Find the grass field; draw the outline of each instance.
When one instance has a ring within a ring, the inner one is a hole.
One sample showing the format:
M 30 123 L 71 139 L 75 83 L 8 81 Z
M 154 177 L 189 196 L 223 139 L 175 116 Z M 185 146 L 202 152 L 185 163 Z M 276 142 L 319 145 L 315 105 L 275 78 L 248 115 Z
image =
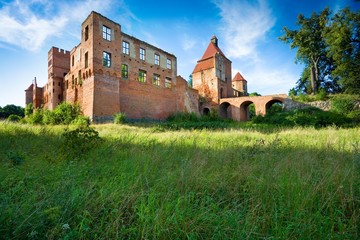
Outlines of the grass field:
M 269 131 L 245 130 L 247 129 L 158 131 L 156 127 L 146 127 L 108 124 L 94 126 L 101 138 L 88 148 L 84 148 L 80 141 L 69 145 L 63 134 L 65 126 L 41 126 L 21 125 L 0 122 L 0 239 L 360 239 L 360 128 L 340 129 L 333 127 L 317 130 L 310 128 L 281 129 Z

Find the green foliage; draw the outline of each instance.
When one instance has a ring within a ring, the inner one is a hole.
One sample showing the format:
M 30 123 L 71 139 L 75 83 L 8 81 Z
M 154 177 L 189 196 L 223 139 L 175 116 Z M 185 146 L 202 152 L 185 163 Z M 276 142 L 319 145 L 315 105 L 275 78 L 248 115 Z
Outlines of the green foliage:
M 307 108 L 299 109 L 291 111 L 282 112 L 278 112 L 271 114 L 264 116 L 266 117 L 257 116 L 253 119 L 253 123 L 262 123 L 279 125 L 286 126 L 311 126 L 316 128 L 330 126 L 334 125 L 337 126 L 344 126 L 347 124 L 352 123 L 350 119 L 343 115 L 338 113 L 327 111 L 323 111 L 317 108 L 313 107 L 309 107 Z
M 342 95 L 338 95 L 332 98 L 331 105 L 332 103 L 332 110 L 338 113 L 346 115 L 347 114 L 351 113 L 351 112 L 356 110 L 355 107 L 357 103 L 360 103 L 360 96 L 356 95 L 352 95 L 340 94 Z
M 30 116 L 33 112 L 34 111 L 33 107 L 33 103 L 30 103 L 25 107 L 24 112 L 26 117 Z
M 64 153 L 70 154 L 74 154 L 74 156 L 78 156 L 84 154 L 96 146 L 100 143 L 101 139 L 98 132 L 93 128 L 88 126 L 84 126 L 86 127 L 79 127 L 73 130 L 65 129 L 65 130 L 62 136 L 63 136 L 65 141 L 64 142 L 62 146 L 63 150 L 64 148 Z
M 205 130 L 152 133 L 148 128 L 136 126 L 108 124 L 95 125 L 96 129 L 102 137 L 102 142 L 86 152 L 82 161 L 58 161 L 66 154 L 59 150 L 59 143 L 65 140 L 62 134 L 65 126 L 37 126 L 0 122 L 0 193 L 0 239 L 359 239 L 360 200 L 360 128 L 346 129 L 331 127 L 316 130 L 312 128 L 279 129 L 275 132 L 265 133 L 247 129 L 212 131 Z M 10 168 L 7 153 L 11 147 L 15 155 L 26 156 L 22 164 Z
M 24 161 L 25 158 L 24 157 L 22 154 L 16 151 L 10 150 L 12 151 L 7 152 L 7 157 L 9 165 L 13 167 L 16 166 L 21 165 Z
M 126 122 L 126 115 L 127 114 L 123 113 L 119 112 L 121 113 L 116 113 L 114 116 L 114 123 L 117 124 L 121 124 Z
M 299 26 L 297 30 L 291 30 L 285 27 L 285 34 L 279 39 L 290 44 L 290 48 L 296 48 L 297 52 L 296 61 L 304 64 L 305 67 L 301 77 L 296 84 L 296 87 L 292 89 L 291 93 L 295 95 L 302 93 L 316 93 L 318 88 L 322 88 L 329 93 L 337 93 L 342 91 L 346 93 L 357 94 L 360 90 L 360 44 L 360 34 L 359 30 L 360 26 L 360 11 L 352 12 L 349 8 L 341 9 L 330 18 L 331 14 L 330 8 L 326 8 L 318 14 L 314 13 L 308 18 L 300 14 L 296 23 Z
M 15 122 L 19 122 L 21 119 L 21 117 L 17 115 L 13 114 L 11 114 L 7 119 L 8 121 Z
M 24 117 L 24 108 L 11 104 L 10 105 L 6 105 L 5 107 L 0 108 L 0 118 L 6 119 L 11 115 L 16 115 L 22 117 Z
M 72 124 L 79 126 L 85 127 L 89 126 L 91 122 L 89 117 L 83 116 L 84 115 L 80 115 L 76 117 L 72 122 Z
M 45 109 L 40 108 L 35 110 L 30 114 L 26 117 L 28 123 L 34 124 L 55 125 L 63 124 L 68 125 L 73 123 L 79 125 L 89 125 L 86 123 L 90 121 L 85 118 L 81 117 L 81 110 L 78 104 L 73 105 L 65 102 L 61 103 L 52 111 Z M 28 109 L 32 109 L 30 105 Z

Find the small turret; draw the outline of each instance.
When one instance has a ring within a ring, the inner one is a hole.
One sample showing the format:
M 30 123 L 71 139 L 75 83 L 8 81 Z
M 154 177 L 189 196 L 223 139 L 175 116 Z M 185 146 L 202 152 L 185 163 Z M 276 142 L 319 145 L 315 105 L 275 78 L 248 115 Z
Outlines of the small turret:
M 232 85 L 233 87 L 236 91 L 240 92 L 240 95 L 245 96 L 243 95 L 247 95 L 247 80 L 245 80 L 243 76 L 238 72 L 237 73 L 233 79 L 232 81 Z

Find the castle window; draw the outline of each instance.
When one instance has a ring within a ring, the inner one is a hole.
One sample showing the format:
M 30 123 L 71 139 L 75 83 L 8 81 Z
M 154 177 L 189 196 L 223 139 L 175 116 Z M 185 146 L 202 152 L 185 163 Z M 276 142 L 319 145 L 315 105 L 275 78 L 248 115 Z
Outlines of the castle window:
M 172 67 L 171 68 L 172 62 L 170 59 L 167 59 L 166 63 L 167 69 L 171 69 Z
M 146 81 L 146 71 L 142 70 L 139 70 L 138 81 L 141 82 L 145 83 Z
M 85 68 L 89 67 L 88 66 L 88 52 L 86 52 L 85 55 Z
M 153 77 L 153 84 L 157 86 L 160 86 L 160 75 L 156 74 L 154 74 Z
M 140 49 L 139 53 L 140 51 L 140 60 L 145 60 L 145 49 L 141 48 Z
M 104 25 L 103 25 L 102 29 L 103 35 L 103 39 L 110 41 L 111 41 L 111 29 Z
M 72 57 L 72 66 L 74 66 L 74 54 Z
M 159 54 L 155 54 L 154 57 L 154 64 L 156 65 L 160 65 L 160 55 Z
M 103 66 L 108 67 L 112 66 L 111 65 L 111 54 L 107 52 L 104 51 L 103 54 Z
M 125 41 L 123 41 L 122 44 L 122 52 L 125 54 L 129 55 L 129 43 Z
M 124 64 L 122 64 L 122 78 L 128 78 L 128 65 Z
M 167 88 L 171 88 L 172 82 L 171 78 L 167 77 L 165 79 L 165 87 Z
M 86 42 L 88 39 L 89 28 L 87 25 L 85 28 L 84 38 Z

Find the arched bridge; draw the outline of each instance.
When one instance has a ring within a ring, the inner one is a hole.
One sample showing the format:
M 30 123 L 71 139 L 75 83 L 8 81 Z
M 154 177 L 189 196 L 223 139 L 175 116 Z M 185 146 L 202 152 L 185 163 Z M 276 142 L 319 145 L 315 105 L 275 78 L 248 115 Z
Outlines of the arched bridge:
M 219 100 L 219 113 L 221 117 L 226 118 L 231 118 L 237 121 L 245 121 L 249 120 L 249 105 L 254 103 L 255 109 L 255 115 L 265 115 L 267 111 L 273 104 L 277 103 L 281 103 L 285 107 L 285 102 L 289 100 L 288 96 L 285 94 L 276 94 L 278 95 L 258 96 L 249 96 L 230 98 L 223 98 Z

